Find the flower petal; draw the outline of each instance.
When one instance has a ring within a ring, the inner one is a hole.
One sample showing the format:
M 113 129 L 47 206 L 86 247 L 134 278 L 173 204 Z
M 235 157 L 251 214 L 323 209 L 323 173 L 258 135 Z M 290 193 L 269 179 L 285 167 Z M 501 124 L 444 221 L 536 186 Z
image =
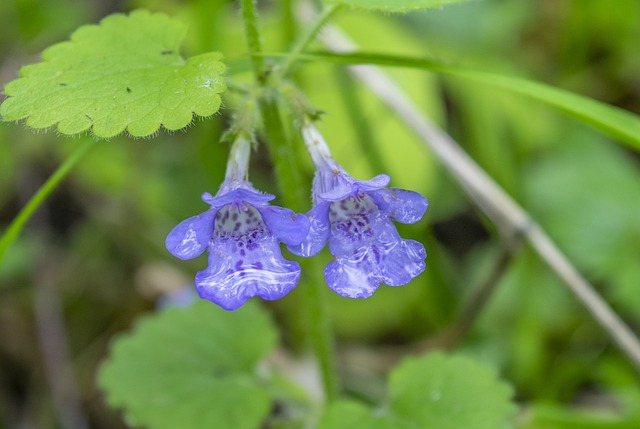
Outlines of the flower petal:
M 295 254 L 300 256 L 307 257 L 313 256 L 323 249 L 328 239 L 330 231 L 329 212 L 330 202 L 322 202 L 311 209 L 307 214 L 307 216 L 310 222 L 310 226 L 308 234 L 302 243 L 294 246 L 287 246 L 290 251 Z
M 392 248 L 387 249 L 385 253 L 380 255 L 380 277 L 382 282 L 391 286 L 400 286 L 408 283 L 414 278 L 424 271 L 425 265 L 426 252 L 423 245 L 417 241 L 400 239 Z
M 355 181 L 359 189 L 366 192 L 381 189 L 385 187 L 389 184 L 390 180 L 390 176 L 384 174 L 380 174 L 371 179 L 367 180 L 359 181 Z
M 419 221 L 423 216 L 428 206 L 428 200 L 417 192 L 396 188 L 389 189 L 384 189 L 368 192 L 368 194 L 380 209 L 392 219 L 401 223 L 410 224 Z
M 314 179 L 313 188 L 314 196 L 314 200 L 323 201 L 331 201 L 333 202 L 342 200 L 359 192 L 366 192 L 381 189 L 388 185 L 390 178 L 388 175 L 382 174 L 368 180 L 358 181 L 342 170 L 341 171 L 327 170 L 322 171 L 318 170 Z
M 372 246 L 378 239 L 378 228 L 385 227 L 389 224 L 395 232 L 395 229 L 392 223 L 380 211 L 372 200 L 365 195 L 361 198 L 354 198 L 332 203 L 328 214 L 331 221 L 331 233 L 328 243 L 331 253 L 338 258 L 352 258 L 356 253 L 361 253 Z
M 252 297 L 257 296 L 267 300 L 275 300 L 283 297 L 295 287 L 300 275 L 300 266 L 295 262 L 285 260 L 282 256 L 277 240 L 271 234 L 263 234 L 254 241 L 248 244 L 241 239 L 230 237 L 220 237 L 213 241 L 209 249 L 209 265 L 207 269 L 198 273 L 196 277 L 196 286 L 200 296 L 217 304 L 227 310 L 236 310 Z
M 240 187 L 226 192 L 222 192 L 222 186 L 220 191 L 214 198 L 208 193 L 204 193 L 202 196 L 202 200 L 214 207 L 218 208 L 228 204 L 238 204 L 242 202 L 245 202 L 254 206 L 260 206 L 265 205 L 276 197 L 270 194 L 265 194 L 255 190 Z
M 304 215 L 295 213 L 290 209 L 274 206 L 257 207 L 267 228 L 276 238 L 285 244 L 295 246 L 303 242 L 309 233 L 310 223 L 309 219 Z
M 323 170 L 317 170 L 313 182 L 313 197 L 314 203 L 338 201 L 348 197 L 357 192 L 357 188 L 354 184 L 355 180 L 342 170 L 333 170 L 325 169 Z
M 187 219 L 176 226 L 172 230 L 167 236 L 165 244 L 168 251 L 178 258 L 185 260 L 195 258 L 204 252 L 213 234 L 214 226 L 214 219 L 218 210 L 214 209 L 210 209 L 205 212 Z
M 325 267 L 324 274 L 327 285 L 336 293 L 342 296 L 350 298 L 368 298 L 378 289 L 380 282 L 375 274 L 376 270 L 365 253 L 360 260 L 340 259 L 331 262 Z

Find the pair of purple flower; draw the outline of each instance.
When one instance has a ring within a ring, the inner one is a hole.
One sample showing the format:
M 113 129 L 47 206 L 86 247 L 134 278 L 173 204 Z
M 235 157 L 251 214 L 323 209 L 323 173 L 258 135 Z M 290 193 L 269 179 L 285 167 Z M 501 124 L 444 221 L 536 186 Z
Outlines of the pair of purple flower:
M 335 259 L 326 266 L 324 273 L 328 286 L 335 292 L 348 298 L 365 298 L 371 296 L 381 283 L 393 286 L 404 285 L 424 270 L 426 254 L 424 247 L 418 241 L 401 239 L 392 221 L 410 224 L 421 219 L 427 208 L 427 200 L 417 192 L 386 187 L 391 179 L 386 174 L 364 181 L 355 180 L 332 158 L 326 144 L 315 127 L 309 121 L 303 128 L 303 137 L 317 169 L 313 183 L 313 207 L 306 216 L 285 208 L 268 205 L 274 196 L 259 192 L 248 181 L 247 171 L 250 142 L 240 136 L 232 147 L 225 180 L 215 197 L 206 192 L 201 199 L 212 207 L 203 213 L 183 221 L 170 232 L 166 240 L 166 248 L 179 259 L 192 259 L 209 250 L 208 267 L 196 275 L 196 286 L 200 296 L 217 304 L 227 310 L 236 310 L 254 295 L 269 300 L 281 299 L 296 286 L 300 276 L 299 263 L 284 259 L 278 243 L 283 242 L 293 254 L 306 257 L 316 255 L 327 243 Z

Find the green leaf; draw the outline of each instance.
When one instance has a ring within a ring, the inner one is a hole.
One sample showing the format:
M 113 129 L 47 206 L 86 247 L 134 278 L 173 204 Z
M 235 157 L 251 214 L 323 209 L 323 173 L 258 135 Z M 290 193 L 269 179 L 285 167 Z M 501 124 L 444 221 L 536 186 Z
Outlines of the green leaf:
M 465 357 L 434 353 L 423 357 L 407 359 L 393 371 L 390 377 L 390 405 L 380 410 L 373 410 L 354 402 L 337 402 L 330 407 L 320 421 L 319 429 L 345 429 L 355 427 L 382 429 L 434 428 L 441 429 L 497 429 L 506 427 L 509 418 L 514 414 L 515 408 L 510 399 L 512 392 L 510 386 L 498 380 L 491 370 Z
M 330 60 L 341 63 L 352 64 L 371 64 L 387 66 L 416 68 L 459 77 L 476 82 L 530 97 L 539 101 L 546 103 L 571 115 L 583 122 L 627 144 L 636 150 L 640 150 L 640 117 L 628 111 L 576 94 L 544 84 L 526 79 L 479 71 L 446 64 L 429 59 L 389 55 L 361 53 L 340 54 L 328 53 L 318 53 L 316 54 L 301 54 L 300 58 Z
M 389 12 L 406 12 L 425 9 L 440 8 L 446 5 L 457 3 L 466 2 L 472 0 L 329 0 L 329 2 L 338 3 L 357 8 L 371 10 Z
M 611 145 L 606 145 L 583 133 L 563 135 L 563 143 L 536 158 L 527 169 L 523 198 L 535 218 L 557 239 L 558 243 L 585 274 L 597 284 L 602 284 L 600 291 L 615 304 L 617 309 L 632 317 L 640 311 L 640 295 L 638 291 L 640 243 L 640 194 L 638 190 L 640 175 L 636 162 L 625 152 Z
M 409 420 L 415 422 L 418 427 L 428 427 L 442 429 L 495 429 L 504 427 L 507 420 L 516 410 L 510 400 L 512 393 L 511 387 L 497 379 L 492 370 L 468 358 L 460 356 L 449 356 L 439 353 L 434 353 L 421 358 L 408 359 L 392 372 L 390 379 L 391 404 L 390 410 L 399 420 Z
M 330 406 L 327 411 L 322 417 L 318 429 L 351 429 L 355 428 L 370 429 L 392 429 L 397 428 L 387 416 L 376 416 L 374 411 L 359 403 L 350 401 L 338 401 Z
M 139 321 L 133 332 L 120 336 L 113 344 L 110 356 L 100 369 L 98 383 L 106 393 L 110 406 L 124 408 L 127 420 L 135 425 L 158 429 L 174 429 L 180 427 L 195 429 L 215 427 L 245 429 L 257 428 L 270 411 L 270 394 L 256 381 L 255 368 L 260 359 L 276 345 L 275 329 L 266 314 L 250 302 L 237 312 L 226 312 L 206 301 L 199 301 L 189 308 L 174 308 L 146 317 Z
M 57 131 L 63 134 L 78 134 L 91 129 L 96 137 L 110 138 L 125 131 L 136 137 L 148 136 L 156 132 L 161 126 L 168 130 L 178 130 L 190 124 L 194 115 L 209 116 L 218 111 L 221 103 L 220 93 L 227 89 L 221 75 L 226 69 L 219 53 L 207 53 L 184 60 L 179 53 L 179 45 L 186 31 L 185 26 L 163 14 L 137 10 L 128 15 L 116 14 L 104 18 L 99 25 L 82 26 L 73 33 L 70 40 L 51 46 L 42 53 L 42 62 L 22 67 L 19 78 L 5 85 L 5 93 L 8 97 L 0 107 L 0 116 L 6 121 L 26 120 L 26 125 L 36 129 L 57 126 Z

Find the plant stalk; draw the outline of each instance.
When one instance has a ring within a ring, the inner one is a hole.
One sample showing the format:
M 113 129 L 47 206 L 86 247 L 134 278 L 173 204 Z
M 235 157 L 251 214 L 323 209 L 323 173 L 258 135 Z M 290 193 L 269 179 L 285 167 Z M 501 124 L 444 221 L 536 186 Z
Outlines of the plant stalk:
M 306 317 L 307 331 L 318 362 L 324 389 L 325 399 L 329 403 L 337 399 L 339 382 L 336 369 L 334 343 L 329 320 L 328 308 L 323 293 L 324 283 L 313 277 L 305 283 L 305 292 L 302 297 L 303 301 L 303 310 Z M 292 146 L 282 123 L 277 101 L 267 96 L 261 103 L 267 138 L 279 186 L 283 193 L 282 198 L 285 205 L 296 208 L 308 205 L 309 199 L 301 186 L 303 182 L 299 170 L 295 164 L 295 157 Z M 314 259 L 302 261 L 302 265 L 307 271 L 316 273 L 322 271 L 322 267 Z
M 254 0 L 241 0 L 246 36 L 256 83 L 262 88 L 259 104 L 276 175 L 284 204 L 295 210 L 308 205 L 309 198 L 301 187 L 302 179 L 296 160 L 291 140 L 283 124 L 278 103 L 278 93 L 269 86 L 262 52 L 260 35 L 257 23 L 257 12 Z M 338 385 L 333 339 L 327 312 L 327 307 L 322 298 L 322 282 L 310 281 L 307 285 L 304 296 L 304 312 L 307 316 L 309 338 L 317 359 L 323 383 L 325 398 L 329 403 L 337 399 Z M 312 261 L 303 261 L 304 266 L 321 269 Z M 298 49 L 304 49 L 305 44 Z M 276 78 L 276 85 L 280 79 Z
M 264 58 L 260 55 L 262 52 L 262 45 L 259 30 L 258 28 L 256 2 L 255 0 L 240 0 L 241 5 L 246 37 L 252 66 L 255 77 L 258 82 L 264 83 L 265 79 L 264 71 L 265 72 Z
M 25 224 L 33 214 L 43 203 L 69 173 L 76 164 L 94 147 L 97 140 L 91 140 L 82 144 L 64 161 L 41 187 L 21 210 L 11 223 L 0 240 L 0 268 L 6 252 L 21 232 Z

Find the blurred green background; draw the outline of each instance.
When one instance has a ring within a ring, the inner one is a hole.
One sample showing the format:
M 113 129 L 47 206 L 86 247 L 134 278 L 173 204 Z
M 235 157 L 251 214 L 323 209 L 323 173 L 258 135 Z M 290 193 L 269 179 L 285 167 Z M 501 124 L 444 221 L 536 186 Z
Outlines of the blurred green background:
M 75 421 L 78 428 L 126 428 L 117 411 L 107 409 L 93 379 L 113 334 L 128 328 L 139 314 L 152 311 L 160 293 L 187 284 L 206 263 L 204 257 L 188 262 L 177 261 L 164 248 L 165 235 L 178 222 L 207 208 L 199 199 L 203 191 L 215 192 L 223 176 L 228 146 L 218 142 L 231 113 L 223 108 L 221 115 L 197 121 L 183 133 L 163 134 L 152 140 L 119 138 L 100 142 L 29 223 L 0 268 L 0 428 L 59 428 L 62 421 Z M 398 227 L 402 235 L 424 242 L 428 255 L 426 272 L 404 288 L 383 287 L 369 300 L 353 301 L 327 291 L 346 392 L 368 399 L 378 400 L 386 369 L 402 354 L 440 345 L 438 340 L 496 264 L 501 244 L 497 231 L 457 186 L 422 143 L 380 102 L 336 64 L 307 63 L 298 68 L 297 81 L 312 103 L 327 113 L 319 125 L 337 159 L 356 179 L 384 172 L 392 175 L 392 186 L 416 190 L 427 196 L 432 207 L 417 225 Z M 637 153 L 555 110 L 519 96 L 421 71 L 388 69 L 418 105 L 457 140 L 483 168 L 547 229 L 563 250 L 637 333 L 640 329 L 640 159 Z M 640 2 L 633 0 L 486 0 L 402 16 L 343 11 L 335 20 L 365 51 L 433 57 L 450 63 L 542 81 L 640 114 Z M 522 411 L 515 425 L 524 428 L 637 428 L 640 420 L 640 376 L 580 304 L 532 252 L 525 247 L 514 256 L 483 313 L 453 348 L 492 365 L 514 386 Z M 79 25 L 96 22 L 108 14 L 142 7 L 171 14 L 190 25 L 183 52 L 186 56 L 217 49 L 225 55 L 232 79 L 246 79 L 246 47 L 237 3 L 219 0 L 84 0 L 3 0 L 0 4 L 0 85 L 17 77 L 20 65 L 35 62 L 43 48 L 64 39 Z M 33 133 L 20 124 L 0 124 L 0 231 L 14 218 L 22 206 L 66 156 L 91 137 L 67 138 L 48 132 Z M 301 29 L 293 17 L 296 1 L 260 1 L 267 51 L 284 52 Z M 282 328 L 282 346 L 295 353 L 304 350 L 298 290 L 268 307 Z M 278 195 L 265 146 L 252 159 L 251 179 L 256 187 Z M 299 160 L 309 187 L 313 171 L 302 149 Z

